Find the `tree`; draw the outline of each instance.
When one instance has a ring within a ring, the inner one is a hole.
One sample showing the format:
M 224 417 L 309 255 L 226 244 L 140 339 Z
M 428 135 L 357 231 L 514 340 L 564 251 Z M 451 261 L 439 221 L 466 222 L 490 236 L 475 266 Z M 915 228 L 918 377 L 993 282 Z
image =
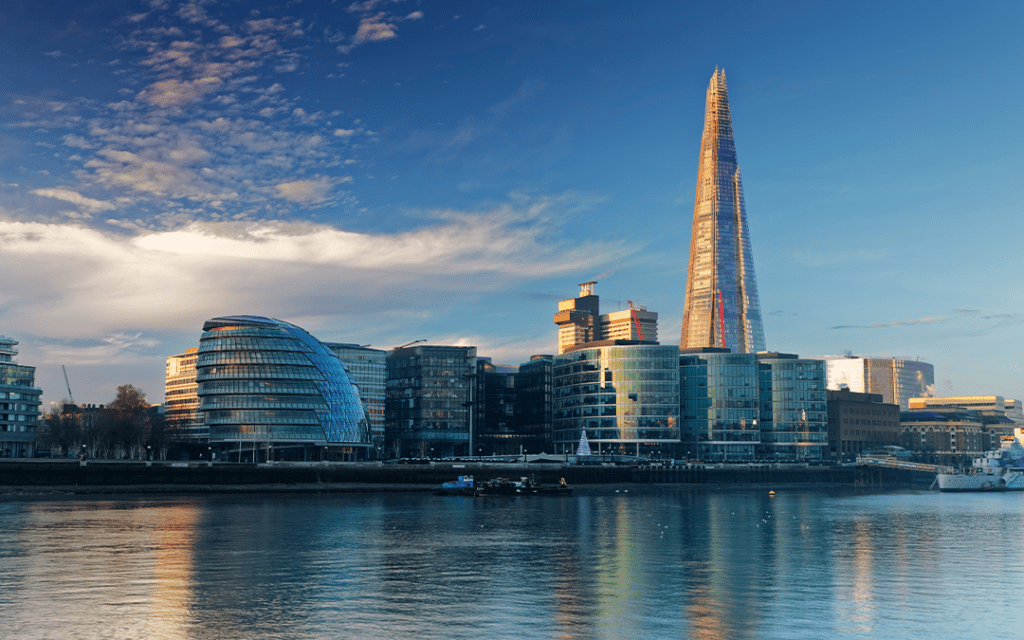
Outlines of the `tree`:
M 70 452 L 77 452 L 82 441 L 83 433 L 82 416 L 77 406 L 66 401 L 62 401 L 59 406 L 54 406 L 41 421 L 36 442 L 43 447 L 48 448 L 57 455 L 62 456 Z
M 118 387 L 116 397 L 101 412 L 99 417 L 101 438 L 106 447 L 114 457 L 142 457 L 146 441 L 149 437 L 149 428 L 148 405 L 144 392 L 129 384 Z

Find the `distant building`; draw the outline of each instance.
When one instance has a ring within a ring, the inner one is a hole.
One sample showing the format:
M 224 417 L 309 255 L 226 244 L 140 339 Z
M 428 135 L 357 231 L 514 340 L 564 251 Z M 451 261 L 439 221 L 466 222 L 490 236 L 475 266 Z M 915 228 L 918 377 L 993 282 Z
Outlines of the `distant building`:
M 704 347 L 679 350 L 678 362 L 679 366 L 682 452 L 687 457 L 706 461 L 727 462 L 753 461 L 761 444 L 759 395 L 759 370 L 756 353 L 733 353 L 726 348 Z
M 599 296 L 593 293 L 593 289 L 596 282 L 593 281 L 579 284 L 581 289 L 578 297 L 560 301 L 558 307 L 558 311 L 554 317 L 554 321 L 558 328 L 558 354 L 563 353 L 570 348 L 600 339 L 599 312 Z
M 609 313 L 599 316 L 600 340 L 641 340 L 654 343 L 658 343 L 658 314 L 647 310 L 644 306 L 634 309 L 628 309 Z
M 356 344 L 325 342 L 324 344 L 341 360 L 349 374 L 351 380 L 357 389 L 369 422 L 371 441 L 373 445 L 373 458 L 379 458 L 383 456 L 385 426 L 385 367 L 386 351 Z
M 173 441 L 198 443 L 208 441 L 209 430 L 203 422 L 196 382 L 196 363 L 198 351 L 197 347 L 188 349 L 182 354 L 171 356 L 166 359 L 165 390 L 165 418 L 168 437 Z
M 0 457 L 31 457 L 35 456 L 36 427 L 40 417 L 41 389 L 34 386 L 35 367 L 16 364 L 15 357 L 18 353 L 16 346 L 19 342 L 7 337 L 0 336 Z
M 211 319 L 204 323 L 196 364 L 197 393 L 212 452 L 227 460 L 289 460 L 335 459 L 349 460 L 364 458 L 371 445 L 368 423 L 359 395 L 341 361 L 324 345 L 300 327 L 280 320 L 255 316 L 230 316 Z
M 596 454 L 623 454 L 650 457 L 673 457 L 679 443 L 679 387 L 678 348 L 673 345 L 665 346 L 621 340 L 596 342 L 574 347 L 555 356 L 552 363 L 553 444 L 555 453 L 574 454 L 579 444 L 581 433 L 585 428 L 591 450 Z
M 839 461 L 853 461 L 860 453 L 878 450 L 881 446 L 903 446 L 901 431 L 900 410 L 899 405 L 883 402 L 882 394 L 870 394 L 854 392 L 848 389 L 827 390 L 829 458 Z
M 471 409 L 476 393 L 477 358 L 476 347 L 419 345 L 387 351 L 385 363 L 386 367 L 385 458 L 466 456 L 475 450 L 474 413 Z
M 828 427 L 826 405 L 826 370 L 824 361 L 815 359 L 801 359 L 797 355 L 772 352 L 757 353 L 759 384 L 759 420 L 760 442 L 755 449 L 755 458 L 767 460 L 821 460 L 826 457 L 828 441 Z
M 982 396 L 936 397 L 915 397 L 909 399 L 909 410 L 945 409 L 963 409 L 1001 415 L 1006 415 L 1006 401 L 1002 396 L 994 395 Z
M 909 399 L 913 397 L 925 397 L 934 395 L 934 368 L 931 364 L 917 360 L 903 360 L 891 358 L 871 358 L 847 356 L 825 356 L 827 368 L 828 389 L 835 390 L 846 388 L 858 393 L 874 393 L 881 394 L 885 403 L 899 404 L 903 410 L 909 409 Z
M 1013 435 L 1014 423 L 1003 415 L 984 415 L 980 412 L 953 408 L 940 409 L 921 409 L 901 412 L 901 445 L 912 452 L 918 461 L 939 464 L 962 465 L 986 451 L 999 448 L 1001 437 L 1005 435 Z
M 552 377 L 553 355 L 533 355 L 529 361 L 520 365 L 515 376 L 515 402 L 516 430 L 524 452 L 532 454 L 553 452 L 551 435 L 552 419 L 553 382 Z

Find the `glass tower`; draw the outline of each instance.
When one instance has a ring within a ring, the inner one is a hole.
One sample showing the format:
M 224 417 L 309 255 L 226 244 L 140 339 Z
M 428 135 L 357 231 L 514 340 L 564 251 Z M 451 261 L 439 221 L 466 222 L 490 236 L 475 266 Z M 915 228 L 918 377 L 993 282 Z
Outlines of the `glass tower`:
M 681 340 L 682 349 L 708 347 L 727 348 L 737 353 L 754 353 L 765 350 L 764 338 L 739 170 L 737 163 L 724 69 L 716 69 L 707 91 L 705 121 L 700 154 Z

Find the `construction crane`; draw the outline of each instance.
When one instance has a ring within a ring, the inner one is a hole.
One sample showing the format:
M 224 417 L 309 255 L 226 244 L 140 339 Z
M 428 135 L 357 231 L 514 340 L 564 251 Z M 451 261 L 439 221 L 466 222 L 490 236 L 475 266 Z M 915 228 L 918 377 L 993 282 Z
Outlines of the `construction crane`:
M 422 342 L 426 342 L 426 339 L 422 339 L 418 340 L 415 340 L 411 342 L 392 348 L 396 350 L 403 348 Z
M 75 405 L 75 401 L 74 401 L 67 375 L 66 370 L 66 366 L 62 365 L 63 374 L 65 379 L 66 384 L 69 395 L 70 404 Z
M 629 306 L 631 311 L 632 318 L 640 341 L 644 341 L 644 336 L 637 311 L 632 302 L 633 301 L 628 301 Z

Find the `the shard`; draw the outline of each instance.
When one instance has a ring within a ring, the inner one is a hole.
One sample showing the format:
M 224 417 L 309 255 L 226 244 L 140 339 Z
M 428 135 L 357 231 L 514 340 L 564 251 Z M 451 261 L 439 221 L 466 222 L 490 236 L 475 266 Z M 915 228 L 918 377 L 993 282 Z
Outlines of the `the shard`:
M 705 121 L 700 154 L 680 348 L 721 347 L 737 352 L 751 353 L 766 350 L 740 177 L 737 160 L 724 70 L 716 69 L 707 91 Z

